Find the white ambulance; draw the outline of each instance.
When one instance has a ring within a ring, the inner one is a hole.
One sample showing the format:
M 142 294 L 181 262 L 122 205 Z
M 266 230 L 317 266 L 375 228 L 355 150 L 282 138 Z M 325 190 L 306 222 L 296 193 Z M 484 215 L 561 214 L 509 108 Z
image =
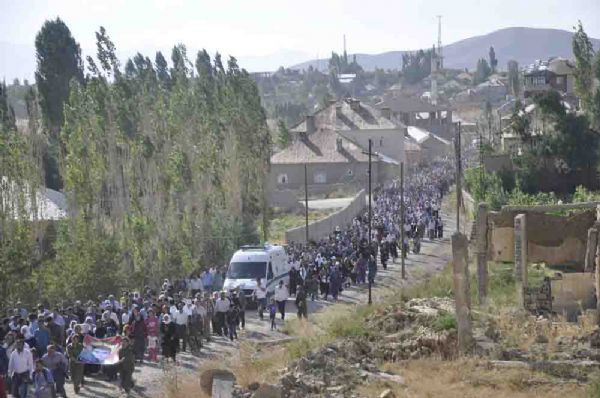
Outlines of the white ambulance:
M 281 279 L 287 285 L 289 281 L 289 273 L 291 266 L 288 262 L 288 257 L 284 247 L 279 245 L 272 245 L 267 242 L 262 246 L 243 246 L 233 254 L 227 270 L 226 277 L 224 284 L 224 290 L 228 291 L 234 289 L 239 286 L 248 299 L 252 298 L 257 285 L 257 279 L 261 279 L 262 285 L 267 287 L 267 294 L 270 296 Z

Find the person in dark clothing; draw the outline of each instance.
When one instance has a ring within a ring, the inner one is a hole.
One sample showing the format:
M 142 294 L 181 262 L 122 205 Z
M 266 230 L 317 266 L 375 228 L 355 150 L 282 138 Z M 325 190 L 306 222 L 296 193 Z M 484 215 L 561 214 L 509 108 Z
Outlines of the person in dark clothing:
M 289 277 L 290 295 L 295 295 L 296 293 L 296 287 L 298 283 L 299 276 L 298 272 L 293 265 L 292 266 L 289 272 Z
M 177 350 L 179 343 L 177 336 L 176 326 L 171 320 L 170 316 L 166 313 L 163 317 L 163 321 L 160 328 L 162 336 L 162 351 L 163 355 L 166 360 L 171 359 L 175 362 Z
M 125 337 L 122 341 L 121 346 L 118 353 L 119 357 L 120 374 L 121 378 L 120 387 L 128 394 L 134 386 L 133 378 L 133 374 L 135 367 L 135 361 L 134 350 L 130 342 L 129 338 Z
M 7 398 L 6 392 L 8 388 L 5 381 L 7 376 L 9 359 L 6 352 L 6 349 L 3 344 L 3 336 L 0 340 L 0 398 Z
M 380 253 L 380 257 L 383 269 L 386 270 L 387 268 L 387 264 L 389 257 L 389 245 L 387 241 L 384 241 L 381 245 Z
M 246 296 L 243 290 L 241 290 L 239 286 L 236 289 L 236 297 L 235 304 L 237 305 L 238 309 L 238 326 L 242 325 L 241 326 L 241 329 L 245 329 L 245 312 L 247 304 L 247 301 Z
M 302 317 L 307 318 L 307 297 L 306 292 L 303 286 L 302 285 L 298 285 L 297 293 L 296 296 L 295 301 L 297 308 L 297 312 L 298 316 L 301 320 Z
M 135 356 L 135 360 L 139 360 L 141 364 L 143 361 L 145 350 L 145 345 L 147 334 L 146 326 L 145 321 L 143 317 L 138 308 L 134 308 L 133 312 L 132 317 L 129 322 L 130 326 L 130 335 L 129 337 L 133 339 L 133 346 L 132 348 Z
M 226 314 L 226 319 L 229 335 L 230 340 L 238 339 L 237 332 L 237 326 L 239 318 L 238 316 L 239 314 L 238 306 L 234 304 L 229 309 Z

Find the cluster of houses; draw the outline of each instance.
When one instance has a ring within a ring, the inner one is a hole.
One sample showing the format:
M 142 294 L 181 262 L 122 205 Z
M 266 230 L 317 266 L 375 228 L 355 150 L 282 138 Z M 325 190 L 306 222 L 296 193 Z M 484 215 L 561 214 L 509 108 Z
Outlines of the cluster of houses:
M 540 138 L 551 130 L 551 124 L 542 113 L 533 101 L 533 97 L 539 93 L 552 90 L 556 91 L 562 96 L 562 103 L 567 112 L 576 112 L 579 108 L 579 98 L 574 94 L 575 66 L 572 61 L 562 58 L 551 58 L 544 61 L 539 60 L 526 67 L 523 72 L 522 102 L 524 106 L 518 113 L 522 116 L 526 116 L 529 122 L 528 142 L 524 142 L 522 137 L 516 134 L 511 124 L 511 118 L 516 100 L 512 99 L 498 107 L 500 117 L 500 151 L 511 156 L 522 154 L 525 145 L 536 145 Z
M 388 95 L 380 102 L 371 105 L 351 97 L 332 100 L 324 107 L 309 115 L 290 129 L 292 140 L 290 145 L 275 153 L 271 158 L 269 181 L 271 206 L 284 207 L 293 204 L 288 200 L 304 190 L 306 185 L 312 194 L 325 194 L 351 187 L 357 190 L 365 188 L 368 182 L 369 154 L 369 140 L 371 144 L 371 173 L 373 185 L 400 176 L 400 165 L 403 161 L 407 168 L 417 166 L 420 162 L 439 156 L 452 154 L 452 139 L 454 128 L 452 112 L 448 107 L 432 105 L 419 99 Z M 281 195 L 284 191 L 290 195 Z

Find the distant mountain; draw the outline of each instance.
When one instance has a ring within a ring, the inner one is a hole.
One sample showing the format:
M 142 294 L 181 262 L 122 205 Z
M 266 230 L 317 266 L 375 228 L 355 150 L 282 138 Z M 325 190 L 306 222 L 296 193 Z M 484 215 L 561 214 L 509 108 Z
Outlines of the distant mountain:
M 512 59 L 517 61 L 521 66 L 533 63 L 536 59 L 546 59 L 552 56 L 557 56 L 567 58 L 573 58 L 572 49 L 572 32 L 555 29 L 544 29 L 521 27 L 512 27 L 495 31 L 485 35 L 472 37 L 447 45 L 443 46 L 444 64 L 446 68 L 467 69 L 474 69 L 478 59 L 483 57 L 487 59 L 490 46 L 494 47 L 496 57 L 499 61 L 499 68 L 505 70 L 508 61 Z M 365 70 L 372 70 L 376 68 L 391 69 L 399 69 L 402 65 L 402 54 L 407 51 L 392 51 L 379 54 L 356 54 L 357 61 Z M 315 68 L 319 66 L 322 71 L 327 67 L 328 60 L 312 60 L 290 67 L 294 69 L 306 69 L 311 65 Z M 600 49 L 600 39 L 591 39 L 595 48 Z

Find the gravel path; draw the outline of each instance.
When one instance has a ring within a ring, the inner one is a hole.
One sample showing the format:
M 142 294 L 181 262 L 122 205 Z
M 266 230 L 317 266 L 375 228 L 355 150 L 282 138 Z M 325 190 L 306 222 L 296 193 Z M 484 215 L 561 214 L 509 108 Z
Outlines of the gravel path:
M 379 269 L 372 293 L 373 301 L 377 301 L 379 295 L 389 288 L 401 288 L 426 279 L 444 267 L 451 259 L 450 237 L 455 228 L 455 215 L 449 216 L 451 212 L 446 206 L 443 210 L 444 228 L 445 237 L 441 240 L 430 241 L 426 239 L 422 240 L 421 254 L 410 254 L 406 261 L 407 279 L 402 280 L 400 259 L 389 265 L 387 270 Z M 231 342 L 223 337 L 215 336 L 214 340 L 203 347 L 200 354 L 181 353 L 177 357 L 179 362 L 175 371 L 171 366 L 167 369 L 161 364 L 154 364 L 146 362 L 142 366 L 137 366 L 134 375 L 137 387 L 128 395 L 132 397 L 159 397 L 164 394 L 165 380 L 184 376 L 188 373 L 197 373 L 198 367 L 204 360 L 224 358 L 235 354 L 240 346 L 238 341 Z M 260 342 L 278 341 L 289 337 L 277 331 L 271 331 L 268 319 L 260 320 L 254 310 L 246 311 L 246 329 L 238 333 L 241 340 Z M 128 396 L 119 390 L 118 382 L 107 382 L 102 375 L 86 377 L 86 381 L 78 396 L 94 398 Z M 369 290 L 364 287 L 352 287 L 343 291 L 338 301 L 348 303 L 366 303 Z M 331 301 L 318 300 L 313 302 L 308 302 L 308 315 L 332 304 Z M 285 312 L 294 317 L 296 310 L 293 300 L 288 300 Z M 69 397 L 75 395 L 70 381 L 66 386 Z

